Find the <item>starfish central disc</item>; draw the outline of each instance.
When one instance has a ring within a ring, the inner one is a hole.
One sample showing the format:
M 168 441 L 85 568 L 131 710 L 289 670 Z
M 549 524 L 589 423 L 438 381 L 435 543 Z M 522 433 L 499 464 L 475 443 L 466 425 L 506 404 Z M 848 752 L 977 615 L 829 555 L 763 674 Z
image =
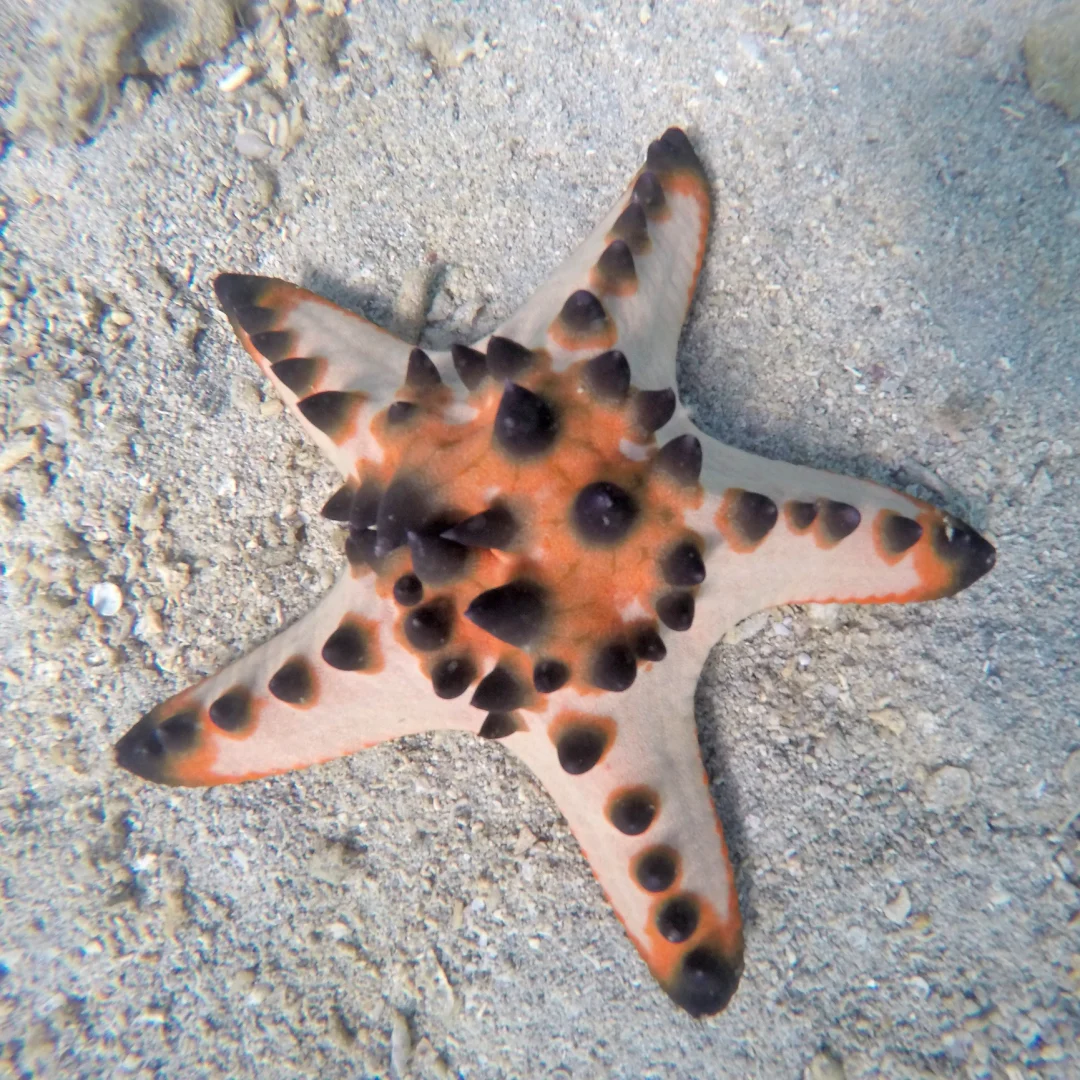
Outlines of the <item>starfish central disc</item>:
M 513 381 L 479 380 L 468 398 L 469 414 L 463 423 L 461 403 L 431 379 L 407 425 L 396 423 L 392 404 L 372 424 L 383 457 L 357 462 L 361 490 L 386 492 L 374 516 L 369 508 L 361 521 L 376 521 L 375 547 L 357 541 L 386 596 L 406 574 L 423 583 L 426 598 L 458 616 L 433 650 L 428 635 L 418 642 L 415 613 L 401 608 L 399 641 L 411 647 L 428 677 L 440 683 L 452 657 L 477 676 L 510 655 L 522 672 L 541 666 L 533 688 L 539 695 L 550 692 L 552 670 L 565 671 L 577 690 L 626 689 L 632 684 L 636 663 L 656 660 L 659 654 L 635 653 L 633 642 L 654 633 L 671 601 L 662 552 L 698 547 L 700 540 L 684 523 L 686 513 L 701 505 L 702 489 L 684 467 L 674 479 L 650 426 L 641 423 L 643 393 L 625 385 L 616 395 L 596 373 L 614 367 L 608 354 L 592 355 L 557 372 L 547 355 L 499 338 L 495 367 L 502 375 L 507 353 L 518 357 Z M 618 679 L 609 678 L 609 657 L 617 653 L 628 658 Z M 540 699 L 530 693 L 522 707 L 543 707 Z

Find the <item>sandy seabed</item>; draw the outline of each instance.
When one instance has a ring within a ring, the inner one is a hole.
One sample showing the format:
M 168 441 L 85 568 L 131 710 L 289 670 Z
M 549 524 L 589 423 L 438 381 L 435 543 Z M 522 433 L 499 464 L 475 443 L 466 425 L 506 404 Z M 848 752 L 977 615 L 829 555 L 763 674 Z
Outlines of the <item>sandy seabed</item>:
M 889 3 L 354 4 L 340 15 L 312 3 L 150 76 L 128 20 L 90 44 L 102 82 L 64 90 L 10 140 L 0 161 L 0 424 L 0 648 L 0 1074 L 21 1077 L 454 1077 L 1067 1078 L 1079 1075 L 1080 687 L 1077 672 L 1080 293 L 1080 126 L 1031 94 L 1021 45 L 1032 21 L 1068 5 L 1006 1 Z M 341 536 L 317 515 L 336 478 L 284 413 L 215 308 L 210 282 L 223 269 L 285 276 L 437 347 L 486 334 L 523 301 L 621 192 L 651 140 L 672 123 L 687 128 L 715 187 L 715 217 L 706 264 L 680 350 L 680 392 L 704 430 L 748 450 L 873 478 L 933 499 L 984 529 L 999 549 L 994 573 L 954 600 L 907 608 L 784 608 L 744 624 L 715 649 L 697 690 L 697 717 L 715 795 L 735 856 L 747 935 L 747 972 L 727 1013 L 700 1023 L 671 1006 L 613 916 L 560 815 L 532 779 L 497 747 L 462 736 L 419 737 L 279 779 L 198 792 L 150 787 L 113 766 L 111 743 L 153 704 L 261 641 L 308 609 L 338 572 Z M 82 53 L 43 39 L 32 5 L 0 0 L 7 100 L 28 64 L 73 79 Z M 87 598 L 103 582 L 118 586 L 120 611 L 101 618 Z M 228 93 L 218 83 L 247 62 L 255 76 Z

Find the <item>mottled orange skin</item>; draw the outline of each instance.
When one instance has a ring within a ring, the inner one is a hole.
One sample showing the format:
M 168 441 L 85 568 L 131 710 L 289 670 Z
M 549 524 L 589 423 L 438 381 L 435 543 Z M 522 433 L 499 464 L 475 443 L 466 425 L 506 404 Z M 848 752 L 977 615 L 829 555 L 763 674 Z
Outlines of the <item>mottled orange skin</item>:
M 572 687 L 582 694 L 603 695 L 584 677 L 590 652 L 598 642 L 656 621 L 648 616 L 664 586 L 657 564 L 657 554 L 673 542 L 696 535 L 683 525 L 685 513 L 701 505 L 703 489 L 679 487 L 652 468 L 658 442 L 635 425 L 633 396 L 618 406 L 596 400 L 586 387 L 581 361 L 558 374 L 544 354 L 538 354 L 535 364 L 514 381 L 548 399 L 560 412 L 560 434 L 550 452 L 534 459 L 514 460 L 494 442 L 491 430 L 504 388 L 490 378 L 467 399 L 476 416 L 462 424 L 443 419 L 444 388 L 412 398 L 424 410 L 405 425 L 388 425 L 385 411 L 376 416 L 371 427 L 384 456 L 382 462 L 358 461 L 360 482 L 371 477 L 384 487 L 399 473 L 422 478 L 436 503 L 450 507 L 463 518 L 486 510 L 496 497 L 506 503 L 521 526 L 512 552 L 476 550 L 467 576 L 425 592 L 425 601 L 447 596 L 461 613 L 478 594 L 524 576 L 541 583 L 550 591 L 549 629 L 524 651 L 502 643 L 464 618 L 457 619 L 447 650 L 469 649 L 481 671 L 509 657 L 527 677 L 537 656 L 562 660 L 572 668 Z M 634 496 L 641 510 L 629 536 L 612 548 L 590 546 L 578 538 L 568 514 L 580 489 L 597 480 L 611 481 Z M 394 581 L 411 567 L 407 547 L 396 552 L 379 567 L 378 590 L 389 598 Z M 419 652 L 409 644 L 401 628 L 407 611 L 400 613 L 395 637 L 430 673 L 441 653 Z M 624 442 L 639 448 L 644 460 L 632 460 L 619 449 Z M 545 709 L 544 695 L 535 695 L 524 708 Z

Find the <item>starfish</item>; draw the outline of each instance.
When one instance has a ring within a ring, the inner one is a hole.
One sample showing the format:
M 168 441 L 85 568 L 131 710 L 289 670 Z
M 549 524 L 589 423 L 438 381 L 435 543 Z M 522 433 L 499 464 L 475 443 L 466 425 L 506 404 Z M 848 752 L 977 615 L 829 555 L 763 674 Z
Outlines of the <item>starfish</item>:
M 454 728 L 501 742 L 530 768 L 561 809 L 615 911 L 662 988 L 693 1017 L 715 1014 L 728 1004 L 743 970 L 743 934 L 733 873 L 700 755 L 693 712 L 694 688 L 711 647 L 730 626 L 761 608 L 804 602 L 904 603 L 954 595 L 994 566 L 995 549 L 968 525 L 924 502 L 876 484 L 751 455 L 710 438 L 695 427 L 674 391 L 677 344 L 702 265 L 712 206 L 706 175 L 685 133 L 672 127 L 649 146 L 646 161 L 609 214 L 524 305 L 488 338 L 439 353 L 417 349 L 309 291 L 272 278 L 223 273 L 214 283 L 217 297 L 243 345 L 344 480 L 322 513 L 347 527 L 347 567 L 314 610 L 255 651 L 148 712 L 116 744 L 117 764 L 152 782 L 196 786 L 245 781 L 311 765 L 409 734 Z

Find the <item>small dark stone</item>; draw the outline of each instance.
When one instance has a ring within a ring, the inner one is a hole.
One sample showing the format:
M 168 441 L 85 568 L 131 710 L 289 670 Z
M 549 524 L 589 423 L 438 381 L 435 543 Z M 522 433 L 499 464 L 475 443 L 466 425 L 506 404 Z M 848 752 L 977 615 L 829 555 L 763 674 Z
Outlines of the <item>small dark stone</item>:
M 378 539 L 375 551 L 378 557 L 383 558 L 407 542 L 408 532 L 420 530 L 430 515 L 428 500 L 419 485 L 407 476 L 398 475 L 391 482 L 379 503 L 376 520 L 376 528 Z
M 861 522 L 861 512 L 852 505 L 832 500 L 825 499 L 820 501 L 819 507 L 821 518 L 821 528 L 826 538 L 833 543 L 837 543 L 853 533 L 858 527 Z
M 646 851 L 638 860 L 635 867 L 635 876 L 638 882 L 646 891 L 654 893 L 662 892 L 671 887 L 677 877 L 677 864 L 675 855 L 670 849 L 657 847 Z
M 374 527 L 377 520 L 378 510 L 382 495 L 381 486 L 374 480 L 368 477 L 361 484 L 354 497 L 349 518 L 349 527 L 353 533 Z
M 688 540 L 679 543 L 667 554 L 662 563 L 662 571 L 668 584 L 681 587 L 693 587 L 701 584 L 706 579 L 706 569 L 698 547 L 694 541 Z
M 424 350 L 417 348 L 413 348 L 409 355 L 405 380 L 406 385 L 414 389 L 422 390 L 435 388 L 442 384 L 442 379 L 435 364 Z
M 675 391 L 668 388 L 654 391 L 638 391 L 634 402 L 637 424 L 647 433 L 652 434 L 668 423 L 674 414 L 677 402 Z
M 634 255 L 643 255 L 649 250 L 650 244 L 645 210 L 637 201 L 631 201 L 616 220 L 609 235 L 626 243 Z
M 513 340 L 502 337 L 494 336 L 488 341 L 486 360 L 487 369 L 491 376 L 500 381 L 511 380 L 529 368 L 533 362 L 533 355 L 531 351 Z
M 656 603 L 656 610 L 658 616 L 665 626 L 674 631 L 686 631 L 690 629 L 693 623 L 695 608 L 694 595 L 688 592 L 672 591 L 659 598 Z
M 433 651 L 445 645 L 451 636 L 454 622 L 454 607 L 448 598 L 439 598 L 419 607 L 413 608 L 403 619 L 403 630 L 406 638 L 413 647 L 421 651 Z
M 251 346 L 272 365 L 293 357 L 295 350 L 293 333 L 287 330 L 265 331 L 250 336 Z
M 394 401 L 387 409 L 387 423 L 391 426 L 403 426 L 414 418 L 419 413 L 419 406 L 412 402 L 400 401 Z
M 602 303 L 595 295 L 587 290 L 581 289 L 571 294 L 562 307 L 559 318 L 562 324 L 571 334 L 585 336 L 601 331 L 607 324 L 607 315 Z
M 723 1010 L 734 994 L 739 982 L 741 969 L 734 966 L 713 947 L 703 945 L 691 950 L 683 959 L 682 965 L 671 984 L 667 988 L 669 994 L 676 1003 L 694 1017 L 713 1015 Z
M 659 805 L 659 798 L 652 789 L 645 787 L 638 787 L 620 794 L 610 805 L 608 813 L 609 819 L 616 829 L 626 835 L 635 836 L 642 834 L 650 827 L 655 818 Z
M 697 929 L 699 918 L 698 904 L 688 896 L 678 896 L 670 900 L 661 908 L 656 921 L 658 931 L 665 939 L 673 943 L 680 943 L 689 939 Z
M 639 177 L 635 184 L 632 196 L 633 200 L 641 205 L 648 217 L 654 217 L 662 212 L 666 205 L 666 198 L 661 184 L 656 174 L 650 171 L 644 171 Z
M 360 626 L 350 621 L 344 621 L 328 638 L 321 651 L 322 658 L 327 664 L 339 670 L 350 671 L 360 670 L 366 666 L 368 659 L 368 646 L 366 634 Z
M 556 747 L 557 754 L 561 767 L 570 775 L 581 775 L 592 769 L 604 754 L 608 744 L 607 734 L 602 728 L 589 725 L 568 726 L 558 737 Z
M 414 573 L 407 573 L 398 578 L 395 582 L 393 588 L 393 595 L 398 604 L 405 607 L 413 607 L 422 600 L 424 592 L 423 585 L 419 578 Z
M 634 636 L 634 652 L 641 661 L 658 662 L 665 660 L 667 653 L 666 646 L 656 629 L 652 627 L 642 627 Z
M 299 398 L 310 393 L 325 366 L 325 361 L 314 358 L 302 358 L 298 357 L 279 361 L 271 365 L 272 374 Z
M 476 666 L 468 655 L 443 658 L 436 666 L 432 674 L 432 683 L 435 694 L 442 699 L 453 699 L 461 696 L 476 677 Z
M 361 393 L 334 391 L 324 391 L 301 399 L 296 405 L 303 417 L 334 441 L 341 438 L 354 417 L 357 406 L 363 403 L 365 396 Z
M 455 369 L 461 381 L 470 392 L 476 390 L 488 374 L 487 359 L 485 355 L 477 350 L 461 344 L 452 344 L 451 349 L 451 354 Z
M 533 457 L 543 454 L 551 448 L 558 434 L 558 418 L 552 405 L 540 396 L 525 388 L 513 383 L 508 383 L 504 392 L 494 422 L 494 435 L 499 444 L 512 455 L 523 457 Z
M 817 516 L 817 508 L 816 503 L 792 500 L 787 503 L 785 509 L 792 526 L 799 531 L 804 531 L 812 525 Z
M 357 488 L 353 482 L 349 481 L 342 485 L 327 501 L 322 508 L 321 515 L 329 520 L 344 524 L 348 524 Z
M 605 249 L 596 264 L 595 270 L 603 291 L 617 295 L 632 294 L 637 284 L 637 277 L 633 254 L 629 245 L 624 239 L 615 239 Z
M 654 460 L 656 467 L 667 473 L 679 483 L 685 486 L 693 486 L 698 483 L 702 466 L 703 454 L 701 442 L 693 435 L 686 434 L 672 439 L 659 450 Z
M 587 543 L 599 546 L 612 546 L 622 541 L 635 523 L 638 515 L 637 504 L 630 494 L 620 487 L 607 481 L 598 481 L 588 485 L 580 491 L 573 504 L 572 517 L 579 535 Z
M 922 537 L 923 529 L 919 521 L 894 513 L 887 513 L 883 518 L 880 529 L 880 534 L 882 543 L 888 553 L 895 556 L 901 554 L 916 544 Z
M 546 619 L 547 605 L 545 589 L 531 581 L 520 579 L 484 592 L 476 596 L 464 613 L 467 619 L 502 642 L 524 648 L 540 633 Z
M 520 729 L 519 723 L 514 715 L 504 712 L 491 712 L 487 716 L 478 733 L 484 739 L 502 739 L 514 733 Z
M 495 504 L 488 509 L 466 519 L 440 534 L 445 538 L 470 547 L 501 550 L 508 550 L 512 545 L 517 535 L 518 527 L 513 515 L 506 506 Z
M 584 373 L 587 385 L 594 395 L 602 400 L 619 403 L 623 401 L 629 392 L 631 381 L 631 369 L 626 356 L 620 350 L 609 350 L 593 358 L 584 365 Z
M 251 708 L 252 698 L 250 692 L 246 687 L 238 686 L 228 691 L 213 702 L 208 709 L 210 720 L 220 729 L 229 732 L 235 732 L 245 727 L 251 718 Z
M 275 697 L 286 703 L 299 706 L 309 704 L 314 694 L 314 682 L 308 662 L 300 657 L 294 657 L 285 663 L 271 678 L 268 685 L 269 692 Z
M 460 576 L 466 569 L 470 556 L 470 549 L 464 545 L 443 537 L 434 532 L 417 532 L 410 530 L 407 535 L 414 571 L 425 584 L 436 585 L 449 582 Z
M 525 700 L 525 690 L 511 670 L 499 665 L 481 679 L 469 704 L 476 708 L 489 711 L 508 712 L 521 706 Z
M 571 672 L 569 666 L 560 660 L 548 658 L 539 661 L 535 664 L 533 674 L 533 685 L 537 692 L 545 694 L 553 693 L 562 688 L 569 680 Z
M 591 674 L 591 683 L 599 689 L 617 692 L 628 690 L 635 680 L 637 672 L 636 657 L 630 647 L 623 640 L 616 640 L 601 647 L 594 657 Z

